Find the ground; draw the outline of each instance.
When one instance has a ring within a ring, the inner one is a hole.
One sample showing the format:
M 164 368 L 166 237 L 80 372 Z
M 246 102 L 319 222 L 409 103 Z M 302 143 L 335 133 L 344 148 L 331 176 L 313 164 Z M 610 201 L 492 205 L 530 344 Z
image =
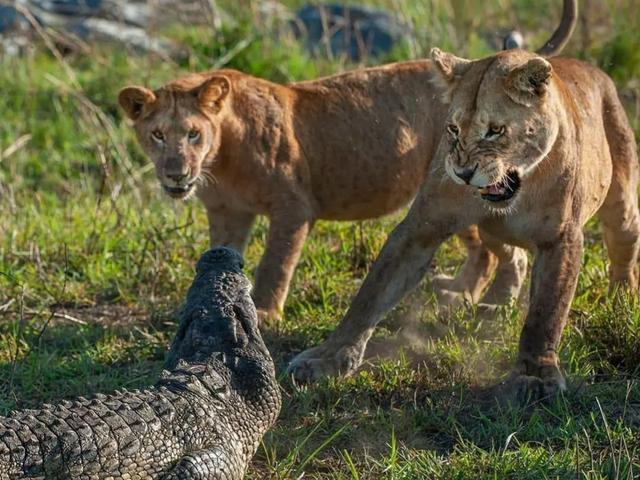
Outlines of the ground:
M 175 203 L 163 196 L 116 105 L 116 91 L 129 82 L 156 86 L 179 72 L 206 68 L 222 57 L 232 66 L 279 81 L 312 77 L 354 67 L 339 60 L 311 59 L 293 45 L 248 21 L 211 37 L 208 31 L 178 29 L 171 33 L 189 45 L 190 57 L 175 64 L 102 47 L 88 55 L 71 53 L 59 60 L 40 42 L 30 59 L 0 59 L 0 372 L 0 413 L 76 396 L 154 383 L 177 324 L 175 312 L 192 278 L 195 261 L 207 247 L 206 215 L 198 202 Z M 306 245 L 281 325 L 264 333 L 281 375 L 284 403 L 279 422 L 265 438 L 251 466 L 250 479 L 464 479 L 491 478 L 630 479 L 640 475 L 640 306 L 633 297 L 614 302 L 607 300 L 607 264 L 598 223 L 588 224 L 582 273 L 560 353 L 569 381 L 569 391 L 553 403 L 501 409 L 488 400 L 487 389 L 506 374 L 514 357 L 527 297 L 485 319 L 470 308 L 437 314 L 428 281 L 389 315 L 371 345 L 366 366 L 354 377 L 295 389 L 281 373 L 294 354 L 321 341 L 341 317 L 389 232 L 404 212 L 380 220 L 356 223 L 319 222 Z M 398 50 L 392 58 L 418 57 L 435 44 L 471 57 L 491 52 L 481 37 L 479 18 L 486 18 L 487 28 L 517 24 L 533 33 L 531 40 L 541 42 L 556 20 L 543 12 L 560 2 L 544 2 L 544 9 L 526 1 L 495 1 L 464 10 L 460 2 L 430 1 L 433 12 L 427 23 L 428 8 L 400 2 L 409 19 L 430 25 L 419 44 Z M 599 64 L 614 77 L 636 131 L 640 132 L 640 53 L 635 1 L 591 3 L 568 51 Z M 433 271 L 452 273 L 460 266 L 463 252 L 457 242 L 450 242 L 438 254 Z M 263 249 L 267 225 L 262 219 L 255 228 L 247 254 L 249 274 L 253 272 Z

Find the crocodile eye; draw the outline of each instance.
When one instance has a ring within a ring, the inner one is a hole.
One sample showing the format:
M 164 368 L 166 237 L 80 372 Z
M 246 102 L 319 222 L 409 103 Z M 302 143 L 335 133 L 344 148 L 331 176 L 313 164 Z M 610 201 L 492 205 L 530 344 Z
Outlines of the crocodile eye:
M 154 130 L 153 132 L 152 130 L 151 136 L 154 141 L 158 143 L 163 143 L 165 139 L 164 134 L 159 130 Z
M 503 135 L 505 131 L 505 126 L 503 125 L 504 126 L 491 125 L 485 135 L 485 138 L 489 138 L 496 137 Z
M 459 134 L 459 129 L 457 125 L 453 124 L 449 124 L 446 128 L 448 133 L 449 133 L 455 137 L 457 137 Z
M 200 137 L 200 131 L 196 129 L 191 129 L 188 133 L 188 139 L 190 142 L 194 142 L 198 140 Z

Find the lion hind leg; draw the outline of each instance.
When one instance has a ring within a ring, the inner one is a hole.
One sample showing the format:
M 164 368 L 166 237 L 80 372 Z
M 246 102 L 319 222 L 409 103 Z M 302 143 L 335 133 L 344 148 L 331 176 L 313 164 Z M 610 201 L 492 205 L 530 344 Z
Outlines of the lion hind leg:
M 459 274 L 455 277 L 444 275 L 439 275 L 433 278 L 432 282 L 438 296 L 439 304 L 444 305 L 453 305 L 460 302 L 465 298 L 473 303 L 477 303 L 492 277 L 498 263 L 497 258 L 483 243 L 478 232 L 478 227 L 474 225 L 456 234 L 464 245 L 468 254 L 467 258 Z
M 598 215 L 603 224 L 604 238 L 610 260 L 610 291 L 622 286 L 637 292 L 638 286 L 638 270 L 637 263 L 640 244 L 640 215 L 638 208 L 637 190 L 639 179 L 639 168 L 634 134 L 628 122 L 623 108 L 618 99 L 614 87 L 605 97 L 605 130 L 613 166 L 612 178 L 608 193 Z
M 638 286 L 638 271 L 637 262 L 640 245 L 640 219 L 635 192 L 636 186 L 632 189 L 630 185 L 623 185 L 614 178 L 608 195 L 598 214 L 603 224 L 604 239 L 610 261 L 609 271 L 611 292 L 621 286 L 637 292 Z
M 526 251 L 520 248 L 505 244 L 494 237 L 483 231 L 481 234 L 482 239 L 486 246 L 495 254 L 498 259 L 498 267 L 493 281 L 481 300 L 481 304 L 492 305 L 499 305 L 506 304 L 519 297 L 527 274 L 528 260 Z
M 436 276 L 433 281 L 441 305 L 455 305 L 465 299 L 475 304 L 480 304 L 486 308 L 506 304 L 519 296 L 527 274 L 528 258 L 525 250 L 505 244 L 485 231 L 479 232 L 478 226 L 473 226 L 457 234 L 468 250 L 468 257 L 459 275 L 454 278 L 443 276 Z

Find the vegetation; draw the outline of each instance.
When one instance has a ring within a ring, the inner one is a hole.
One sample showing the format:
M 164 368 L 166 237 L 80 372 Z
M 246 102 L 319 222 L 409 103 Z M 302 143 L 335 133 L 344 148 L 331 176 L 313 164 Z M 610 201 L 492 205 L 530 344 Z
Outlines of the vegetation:
M 145 385 L 155 379 L 176 326 L 175 312 L 191 280 L 196 259 L 208 246 L 205 211 L 197 202 L 173 203 L 159 192 L 151 166 L 144 159 L 116 105 L 116 92 L 127 83 L 158 85 L 182 72 L 226 65 L 278 81 L 302 80 L 354 67 L 342 59 L 310 58 L 277 21 L 264 20 L 253 2 L 227 4 L 238 24 L 213 33 L 209 28 L 173 29 L 168 33 L 187 45 L 188 56 L 178 64 L 104 48 L 61 56 L 40 41 L 28 58 L 0 58 L 0 359 L 0 413 L 84 394 Z M 634 298 L 615 303 L 607 299 L 607 262 L 598 225 L 592 222 L 587 229 L 587 247 L 577 292 L 560 354 L 570 380 L 569 392 L 552 404 L 505 410 L 479 400 L 486 387 L 506 373 L 515 353 L 525 305 L 511 305 L 488 319 L 467 308 L 448 314 L 436 313 L 428 281 L 388 317 L 369 349 L 370 361 L 357 376 L 296 390 L 282 377 L 285 402 L 279 423 L 266 437 L 251 467 L 251 478 L 296 479 L 542 479 L 632 479 L 640 475 L 640 306 Z M 322 340 L 342 315 L 393 225 L 402 217 L 403 211 L 392 217 L 355 224 L 320 222 L 305 248 L 281 326 L 264 333 L 281 372 L 293 354 Z M 388 60 L 420 57 L 436 45 L 473 57 L 492 52 L 488 39 L 496 28 L 518 26 L 530 34 L 530 45 L 540 45 L 557 22 L 560 1 L 379 0 L 375 3 L 400 13 L 415 30 L 417 42 L 400 46 Z M 567 52 L 598 64 L 614 77 L 636 131 L 640 136 L 640 21 L 635 0 L 583 1 L 583 17 Z M 455 272 L 464 256 L 459 244 L 451 242 L 439 251 L 435 271 Z M 246 256 L 252 272 L 265 244 L 266 222 L 257 224 Z

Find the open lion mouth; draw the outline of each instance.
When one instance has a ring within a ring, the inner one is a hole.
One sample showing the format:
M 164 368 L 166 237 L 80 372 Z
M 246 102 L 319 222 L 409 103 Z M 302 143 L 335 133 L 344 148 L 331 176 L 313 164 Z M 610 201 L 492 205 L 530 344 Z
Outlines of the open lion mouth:
M 192 182 L 183 186 L 171 187 L 163 184 L 162 187 L 171 197 L 176 198 L 180 198 L 184 197 L 190 193 L 195 186 L 195 182 Z
M 501 180 L 494 184 L 479 188 L 478 189 L 481 195 L 482 199 L 494 202 L 502 202 L 511 199 L 518 191 L 520 187 L 520 178 L 516 170 L 510 170 Z

